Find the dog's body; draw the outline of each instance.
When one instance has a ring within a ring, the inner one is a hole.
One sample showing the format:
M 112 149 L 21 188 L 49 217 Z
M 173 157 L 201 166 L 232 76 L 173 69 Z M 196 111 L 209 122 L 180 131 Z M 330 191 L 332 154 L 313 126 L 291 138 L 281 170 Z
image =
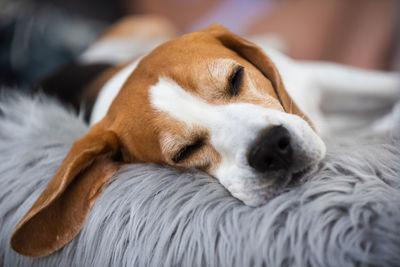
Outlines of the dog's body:
M 317 166 L 325 154 L 325 146 L 315 130 L 324 130 L 323 117 L 319 108 L 321 90 L 350 90 L 358 94 L 376 94 L 374 89 L 379 88 L 379 94 L 398 95 L 399 78 L 391 74 L 370 72 L 340 67 L 333 64 L 316 64 L 294 61 L 276 51 L 261 48 L 231 33 L 222 27 L 215 25 L 204 30 L 181 37 L 165 43 L 148 53 L 128 52 L 129 42 L 117 42 L 118 38 L 104 38 L 83 54 L 78 64 L 86 66 L 96 63 L 110 63 L 114 66 L 99 67 L 86 83 L 85 90 L 80 96 L 85 95 L 94 102 L 89 121 L 93 126 L 88 134 L 76 142 L 48 186 L 31 209 L 16 227 L 11 243 L 14 249 L 24 255 L 35 256 L 45 255 L 60 248 L 77 234 L 95 200 L 104 186 L 122 162 L 154 162 L 173 166 L 203 170 L 219 180 L 233 195 L 248 205 L 255 206 L 263 204 L 290 183 Z M 111 52 L 118 46 L 125 56 L 111 57 L 107 43 L 111 44 Z M 61 224 L 56 227 L 50 223 L 55 219 Z M 47 229 L 46 233 L 40 232 L 43 227 Z

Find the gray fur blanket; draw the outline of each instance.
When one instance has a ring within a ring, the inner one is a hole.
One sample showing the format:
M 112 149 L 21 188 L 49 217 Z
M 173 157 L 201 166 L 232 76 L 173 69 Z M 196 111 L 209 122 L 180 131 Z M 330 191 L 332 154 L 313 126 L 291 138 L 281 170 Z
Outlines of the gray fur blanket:
M 272 266 L 400 266 L 400 169 L 399 154 L 394 139 L 360 139 L 356 142 L 328 142 L 328 155 L 319 171 L 301 185 L 289 189 L 262 207 L 256 208 L 247 207 L 233 197 L 215 180 L 203 173 L 191 171 L 187 172 L 151 164 L 132 164 L 122 169 L 96 202 L 80 234 L 61 250 L 46 257 L 35 259 L 20 256 L 10 249 L 9 241 L 13 228 L 33 203 L 54 173 L 74 140 L 85 134 L 88 128 L 79 118 L 55 102 L 45 98 L 32 98 L 13 94 L 0 100 L 0 266 Z

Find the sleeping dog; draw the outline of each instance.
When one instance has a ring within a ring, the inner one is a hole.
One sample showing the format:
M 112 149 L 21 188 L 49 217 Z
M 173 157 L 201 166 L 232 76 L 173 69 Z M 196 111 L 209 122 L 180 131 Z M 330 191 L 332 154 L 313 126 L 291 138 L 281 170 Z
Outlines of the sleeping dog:
M 329 64 L 316 65 L 296 62 L 275 51 L 265 50 L 217 25 L 168 41 L 143 55 L 130 60 L 122 56 L 123 64 L 118 57 L 129 49 L 118 43 L 139 23 L 134 19 L 128 19 L 119 24 L 84 53 L 78 64 L 67 67 L 45 80 L 42 85 L 43 89 L 56 87 L 69 89 L 67 97 L 85 101 L 90 113 L 89 120 L 92 126 L 89 132 L 75 143 L 44 191 L 16 227 L 11 239 L 11 247 L 21 254 L 33 257 L 44 256 L 59 249 L 76 236 L 81 228 L 90 209 L 110 179 L 123 163 L 152 162 L 186 169 L 193 168 L 206 172 L 216 179 L 234 196 L 250 206 L 258 206 L 265 203 L 291 182 L 295 182 L 308 172 L 316 168 L 325 155 L 325 146 L 316 130 L 321 128 L 323 119 L 319 110 L 318 89 L 323 82 L 342 89 L 367 91 L 375 86 L 382 88 L 382 93 L 393 94 L 399 81 L 392 75 L 380 73 L 373 74 L 353 69 L 345 69 Z M 113 63 L 121 63 L 109 68 L 110 58 Z M 106 64 L 94 64 L 96 58 Z M 82 83 L 78 76 L 82 76 L 87 80 Z M 349 76 L 353 82 L 349 86 Z

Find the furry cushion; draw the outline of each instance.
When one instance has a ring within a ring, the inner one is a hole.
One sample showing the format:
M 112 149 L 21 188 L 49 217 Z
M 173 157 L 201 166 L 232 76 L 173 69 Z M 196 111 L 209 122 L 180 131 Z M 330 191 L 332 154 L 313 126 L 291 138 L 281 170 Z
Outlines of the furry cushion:
M 85 134 L 88 128 L 79 118 L 55 102 L 45 98 L 31 98 L 13 94 L 0 100 L 0 266 L 367 266 L 400 266 L 400 171 L 399 152 L 393 139 L 359 140 L 340 145 L 335 142 L 328 143 L 328 155 L 320 170 L 300 186 L 289 189 L 262 207 L 256 208 L 247 207 L 233 197 L 214 179 L 203 173 L 193 171 L 185 172 L 152 164 L 127 164 L 104 191 L 92 209 L 80 234 L 62 249 L 46 257 L 35 259 L 20 256 L 9 248 L 9 240 L 14 227 L 40 194 L 68 151 L 73 141 Z

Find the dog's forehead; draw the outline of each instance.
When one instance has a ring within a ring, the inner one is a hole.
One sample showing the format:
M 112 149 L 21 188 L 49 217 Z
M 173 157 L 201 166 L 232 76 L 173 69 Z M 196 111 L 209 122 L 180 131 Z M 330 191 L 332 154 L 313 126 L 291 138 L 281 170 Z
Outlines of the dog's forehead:
M 207 71 L 208 63 L 221 58 L 228 58 L 233 61 L 242 62 L 246 61 L 236 53 L 223 45 L 215 38 L 209 34 L 200 32 L 191 33 L 165 43 L 155 49 L 146 57 L 142 61 L 138 68 L 142 68 L 161 75 L 166 75 L 173 79 L 183 79 L 191 77 L 196 77 L 201 72 Z
M 222 43 L 209 33 L 201 32 L 195 32 L 193 33 L 187 34 L 173 40 L 168 41 L 154 50 L 151 54 L 163 54 L 171 59 L 178 60 L 192 60 L 196 57 L 214 57 L 223 54 L 229 54 L 231 50 L 227 49 Z M 181 57 L 173 57 L 174 54 L 179 54 Z
M 218 98 L 221 89 L 226 88 L 229 76 L 232 74 L 233 69 L 239 65 L 245 67 L 245 72 L 251 79 L 253 86 L 264 91 L 271 96 L 276 97 L 273 87 L 269 80 L 253 65 L 234 51 L 226 47 L 218 40 L 208 33 L 199 32 L 188 34 L 159 46 L 146 57 L 142 61 L 137 68 L 136 72 L 146 73 L 148 75 L 155 75 L 155 80 L 166 77 L 173 80 L 186 90 L 196 94 L 202 98 L 210 100 Z

